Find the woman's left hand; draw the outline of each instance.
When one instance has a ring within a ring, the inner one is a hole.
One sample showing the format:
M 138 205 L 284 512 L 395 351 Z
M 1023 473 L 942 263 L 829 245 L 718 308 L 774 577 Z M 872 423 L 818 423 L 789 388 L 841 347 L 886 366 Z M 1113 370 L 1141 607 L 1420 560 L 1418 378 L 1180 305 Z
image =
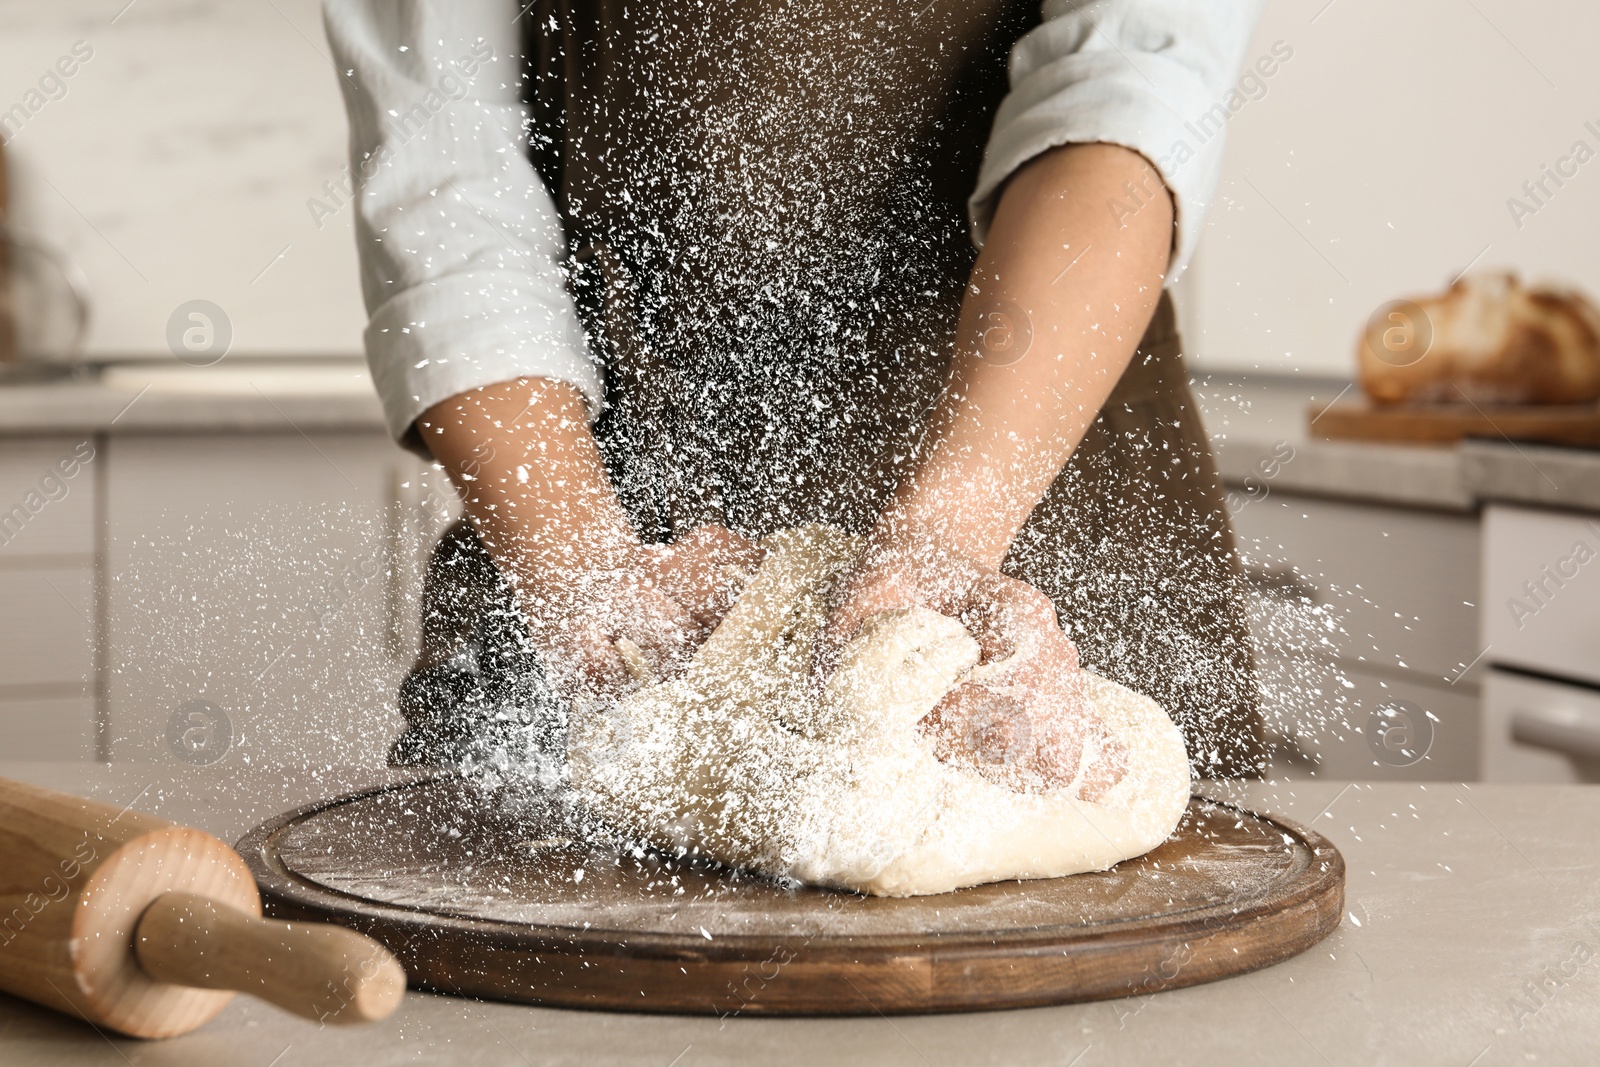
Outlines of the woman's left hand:
M 969 764 L 997 783 L 1031 791 L 1062 788 L 1076 779 L 1087 735 L 1097 731 L 1104 756 L 1089 771 L 1079 791 L 1085 799 L 1096 799 L 1121 777 L 1125 760 L 1086 705 L 1076 648 L 1061 630 L 1051 601 L 1031 585 L 984 568 L 925 539 L 895 539 L 874 535 L 835 590 L 830 618 L 819 643 L 814 669 L 820 681 L 831 674 L 843 649 L 868 619 L 887 611 L 922 606 L 960 620 L 980 645 L 980 665 L 1000 665 L 982 679 L 957 685 L 920 723 L 941 760 Z

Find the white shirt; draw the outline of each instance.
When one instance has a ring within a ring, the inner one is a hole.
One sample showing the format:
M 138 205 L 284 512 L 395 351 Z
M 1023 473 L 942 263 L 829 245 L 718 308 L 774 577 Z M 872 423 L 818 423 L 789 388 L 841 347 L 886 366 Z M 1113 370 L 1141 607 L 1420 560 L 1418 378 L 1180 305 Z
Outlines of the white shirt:
M 324 16 L 350 118 L 350 173 L 364 296 L 370 319 L 364 338 L 369 364 L 392 434 L 403 440 L 422 411 L 459 392 L 520 377 L 548 377 L 577 385 L 597 414 L 604 401 L 601 371 L 586 341 L 562 272 L 565 244 L 558 212 L 527 155 L 527 110 L 517 94 L 524 65 L 516 0 L 324 0 Z M 1042 24 L 1017 41 L 1010 58 L 1010 89 L 995 117 L 977 186 L 969 202 L 973 239 L 981 246 L 997 192 L 1015 169 L 1053 146 L 1104 141 L 1137 150 L 1157 167 L 1176 201 L 1176 237 L 1166 282 L 1177 279 L 1192 252 L 1218 180 L 1227 118 L 1245 99 L 1235 84 L 1262 0 L 1045 0 Z

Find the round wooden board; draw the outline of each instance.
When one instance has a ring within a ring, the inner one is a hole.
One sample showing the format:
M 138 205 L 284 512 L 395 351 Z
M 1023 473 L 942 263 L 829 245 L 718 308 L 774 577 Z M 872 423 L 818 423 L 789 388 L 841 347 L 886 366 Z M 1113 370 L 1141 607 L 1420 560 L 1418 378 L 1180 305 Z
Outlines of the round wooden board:
M 237 846 L 257 877 L 268 915 L 339 922 L 381 940 L 403 961 L 413 986 L 440 992 L 547 1005 L 655 1012 L 788 1015 L 932 1012 L 1006 1008 L 1118 997 L 1205 982 L 1271 965 L 1311 947 L 1338 927 L 1343 909 L 1344 862 L 1326 839 L 1287 821 L 1195 797 L 1178 831 L 1159 849 L 1106 871 L 1059 879 L 998 883 L 935 896 L 904 899 L 877 898 L 781 884 L 711 864 L 614 844 L 584 844 L 546 798 L 451 775 L 427 778 L 336 799 L 280 817 L 248 834 Z

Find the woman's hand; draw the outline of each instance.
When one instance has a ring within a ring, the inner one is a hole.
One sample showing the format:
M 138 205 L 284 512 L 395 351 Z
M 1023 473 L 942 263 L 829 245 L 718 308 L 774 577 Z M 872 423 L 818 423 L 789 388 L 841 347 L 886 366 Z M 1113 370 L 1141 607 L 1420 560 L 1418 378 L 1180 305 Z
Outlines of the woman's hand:
M 566 574 L 547 582 L 522 580 L 517 583 L 519 602 L 528 624 L 530 637 L 557 690 L 571 697 L 581 693 L 604 697 L 619 697 L 649 682 L 673 676 L 683 669 L 696 646 L 699 629 L 689 609 L 658 587 L 645 569 L 642 555 L 630 565 Z
M 981 567 L 927 539 L 899 538 L 876 534 L 835 590 L 830 618 L 819 643 L 815 667 L 821 679 L 832 673 L 842 649 L 870 618 L 886 611 L 921 606 L 960 620 L 980 645 L 980 676 L 953 689 L 920 723 L 940 759 L 970 765 L 998 784 L 1032 791 L 1063 788 L 1076 778 L 1086 737 L 1094 730 L 1108 755 L 1089 770 L 1079 795 L 1094 800 L 1121 777 L 1122 765 L 1108 736 L 1086 707 L 1076 648 L 1060 629 L 1051 601 L 1032 586 Z
M 747 568 L 760 558 L 755 545 L 720 527 L 702 527 L 669 546 L 643 546 L 615 495 L 590 427 L 585 399 L 573 385 L 542 379 L 518 379 L 458 394 L 429 409 L 417 422 L 418 433 L 461 490 L 465 510 L 495 563 L 513 581 L 534 642 L 562 692 L 615 696 L 679 672 L 728 609 Z
M 1174 208 L 1157 171 L 1138 153 L 1110 144 L 1073 144 L 1043 153 L 1019 169 L 1005 185 L 964 298 L 950 374 L 911 469 L 899 484 L 861 558 L 839 587 L 816 667 L 824 678 L 866 619 L 885 610 L 921 605 L 962 620 L 979 642 L 987 669 L 949 695 L 923 722 L 942 758 L 973 762 L 991 777 L 1029 787 L 1061 787 L 1074 779 L 1087 737 L 1095 736 L 1101 756 L 1084 773 L 1078 796 L 1095 800 L 1124 774 L 1126 753 L 1085 707 L 1076 650 L 1058 627 L 1051 604 L 1035 589 L 997 573 L 1013 540 L 1070 457 L 1128 365 L 1159 301 L 1173 236 Z M 1102 206 L 1138 187 L 1151 195 L 1139 210 L 1119 217 Z
M 720 525 L 706 524 L 669 544 L 648 546 L 643 549 L 645 571 L 656 588 L 683 606 L 698 629 L 696 647 L 706 639 L 732 607 L 745 581 L 760 563 L 764 553 L 755 543 Z
M 532 639 L 555 674 L 558 688 L 605 697 L 621 696 L 645 684 L 677 676 L 730 608 L 749 572 L 759 563 L 761 551 L 746 539 L 722 527 L 707 524 L 669 545 L 640 546 L 625 556 L 620 566 L 526 577 L 517 584 Z

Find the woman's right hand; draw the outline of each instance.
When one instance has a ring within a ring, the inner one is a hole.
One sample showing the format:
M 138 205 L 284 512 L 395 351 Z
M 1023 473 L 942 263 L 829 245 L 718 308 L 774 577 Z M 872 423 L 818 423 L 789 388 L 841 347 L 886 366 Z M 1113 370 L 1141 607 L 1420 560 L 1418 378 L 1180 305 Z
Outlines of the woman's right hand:
M 734 603 L 744 579 L 760 561 L 761 551 L 752 542 L 720 526 L 706 525 L 668 545 L 639 546 L 616 566 L 529 579 L 520 584 L 521 602 L 535 646 L 540 649 L 559 689 L 572 695 L 582 691 L 600 697 L 618 697 L 649 683 L 677 676 Z
M 559 691 L 571 697 L 583 693 L 604 697 L 622 696 L 649 681 L 669 677 L 681 670 L 692 653 L 697 627 L 689 610 L 654 584 L 644 567 L 642 556 L 630 565 L 563 575 L 549 582 L 520 582 L 519 597 L 532 640 Z
M 560 692 L 615 696 L 679 672 L 731 604 L 740 573 L 760 555 L 751 543 L 720 527 L 702 527 L 670 546 L 643 546 L 615 494 L 590 426 L 586 401 L 574 385 L 528 377 L 458 393 L 427 410 L 417 421 L 417 432 L 460 489 L 466 513 L 497 566 L 513 580 L 534 642 Z

